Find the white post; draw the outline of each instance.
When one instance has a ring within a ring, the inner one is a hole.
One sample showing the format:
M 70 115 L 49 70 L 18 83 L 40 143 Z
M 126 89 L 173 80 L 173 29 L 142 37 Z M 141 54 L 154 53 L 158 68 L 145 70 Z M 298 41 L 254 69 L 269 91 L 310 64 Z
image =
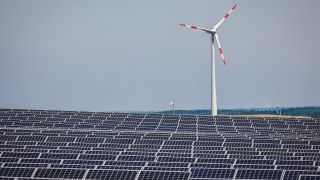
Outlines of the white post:
M 175 102 L 173 98 L 173 101 L 170 102 L 169 105 L 172 106 L 172 111 L 174 115 L 175 113 Z
M 217 107 L 216 90 L 216 86 L 215 69 L 215 55 L 214 38 L 214 33 L 212 33 L 211 36 L 212 36 L 211 45 L 212 50 L 211 54 L 212 56 L 212 60 L 211 65 L 212 63 L 211 70 L 211 115 L 216 116 L 217 114 Z
M 175 113 L 175 102 L 173 98 L 173 106 L 172 104 L 173 110 L 173 116 Z

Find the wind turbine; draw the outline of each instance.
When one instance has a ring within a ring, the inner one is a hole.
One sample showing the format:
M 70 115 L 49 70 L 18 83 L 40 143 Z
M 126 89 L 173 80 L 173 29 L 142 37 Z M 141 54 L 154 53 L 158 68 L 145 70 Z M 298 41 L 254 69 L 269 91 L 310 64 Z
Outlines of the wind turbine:
M 219 49 L 219 53 L 221 57 L 224 64 L 225 66 L 227 63 L 227 62 L 223 54 L 223 53 L 219 39 L 217 32 L 218 28 L 223 24 L 226 19 L 230 16 L 237 6 L 237 4 L 235 4 L 232 8 L 216 25 L 211 29 L 204 28 L 196 26 L 184 24 L 179 24 L 182 26 L 195 30 L 201 30 L 211 35 L 211 53 L 212 57 L 211 74 L 211 115 L 217 115 L 217 106 L 216 91 L 216 87 L 215 68 L 215 51 L 214 44 L 216 39 L 216 41 Z

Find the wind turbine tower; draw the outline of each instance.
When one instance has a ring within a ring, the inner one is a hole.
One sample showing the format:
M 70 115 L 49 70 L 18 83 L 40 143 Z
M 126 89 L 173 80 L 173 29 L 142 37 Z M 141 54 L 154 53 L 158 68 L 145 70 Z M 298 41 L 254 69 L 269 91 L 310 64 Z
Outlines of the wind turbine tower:
M 211 115 L 216 116 L 217 114 L 217 105 L 216 90 L 216 86 L 215 67 L 215 47 L 214 49 L 215 40 L 216 40 L 218 47 L 219 53 L 221 57 L 224 64 L 225 66 L 227 63 L 227 62 L 223 54 L 223 53 L 217 32 L 218 28 L 223 24 L 226 19 L 230 16 L 237 6 L 237 4 L 235 4 L 232 8 L 216 25 L 211 29 L 204 28 L 196 26 L 184 24 L 180 24 L 181 26 L 189 28 L 195 30 L 200 30 L 210 34 L 211 36 L 211 58 L 212 62 L 211 65 Z

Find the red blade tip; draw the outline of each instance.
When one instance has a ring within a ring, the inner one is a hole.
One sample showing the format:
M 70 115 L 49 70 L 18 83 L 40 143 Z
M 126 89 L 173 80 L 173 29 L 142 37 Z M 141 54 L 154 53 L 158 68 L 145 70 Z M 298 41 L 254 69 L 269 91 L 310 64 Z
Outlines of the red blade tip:
M 237 6 L 237 4 L 235 4 L 232 8 L 233 11 Z

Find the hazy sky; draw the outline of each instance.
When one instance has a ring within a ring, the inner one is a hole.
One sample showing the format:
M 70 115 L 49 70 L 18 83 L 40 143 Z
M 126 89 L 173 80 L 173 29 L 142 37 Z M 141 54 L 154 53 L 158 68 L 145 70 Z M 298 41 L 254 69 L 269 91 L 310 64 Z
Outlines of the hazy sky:
M 223 0 L 162 0 L 154 1 L 146 0 L 124 1 L 110 0 L 106 1 L 56 0 L 52 1 L 34 0 L 0 0 L 0 108 L 52 109 L 67 110 L 114 111 L 159 110 L 169 109 L 169 101 L 174 97 L 177 109 L 191 109 L 210 108 L 210 38 L 208 34 L 179 27 L 180 23 L 192 24 L 210 28 L 222 18 L 235 2 Z M 217 56 L 217 88 L 218 108 L 231 108 L 264 107 L 267 103 L 271 106 L 291 106 L 320 105 L 320 48 L 319 44 L 320 40 L 319 0 L 270 0 L 266 1 L 244 0 L 239 2 L 236 10 L 219 30 L 220 39 L 228 64 L 226 67 Z

